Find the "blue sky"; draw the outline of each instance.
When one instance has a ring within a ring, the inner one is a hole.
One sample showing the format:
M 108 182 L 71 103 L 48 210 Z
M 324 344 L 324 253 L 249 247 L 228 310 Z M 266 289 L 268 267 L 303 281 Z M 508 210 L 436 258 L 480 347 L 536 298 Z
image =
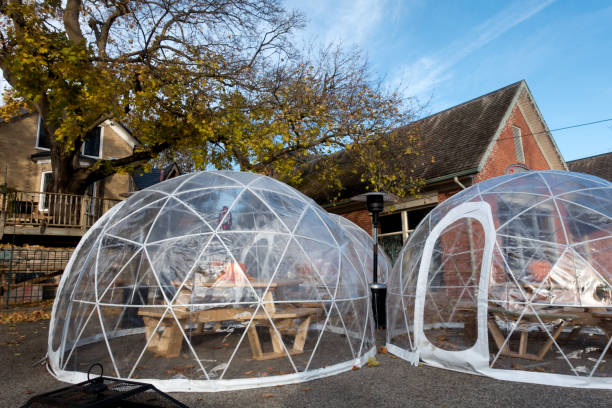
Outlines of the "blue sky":
M 299 8 L 310 21 L 302 35 L 306 40 L 324 44 L 338 40 L 347 46 L 356 44 L 366 52 L 375 71 L 391 84 L 401 84 L 408 94 L 427 104 L 426 113 L 434 113 L 522 79 L 526 81 L 550 129 L 612 118 L 612 1 L 567 1 L 541 0 L 494 1 L 350 0 L 292 0 L 285 3 L 288 8 Z M 552 133 L 565 159 L 570 160 L 612 151 L 612 121 L 604 123 Z

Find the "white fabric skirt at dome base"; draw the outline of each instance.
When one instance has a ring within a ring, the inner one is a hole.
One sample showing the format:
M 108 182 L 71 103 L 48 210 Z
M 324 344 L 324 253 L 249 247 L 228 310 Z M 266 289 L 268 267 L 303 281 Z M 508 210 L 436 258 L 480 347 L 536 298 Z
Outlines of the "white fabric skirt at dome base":
M 395 345 L 387 343 L 386 345 L 388 352 L 407 361 L 416 366 L 421 362 L 426 365 L 438 368 L 446 369 L 469 374 L 478 374 L 500 380 L 556 386 L 599 389 L 606 388 L 612 388 L 608 379 L 602 378 L 589 378 L 557 374 L 533 372 L 522 371 L 519 373 L 515 370 L 490 369 L 487 365 L 481 366 L 475 366 L 462 359 L 455 362 L 455 364 L 441 363 L 436 359 L 430 359 L 422 356 L 417 352 L 410 352 Z
M 327 367 L 299 373 L 244 379 L 222 380 L 201 380 L 175 379 L 161 380 L 150 378 L 129 379 L 133 381 L 141 382 L 151 384 L 163 392 L 216 392 L 267 387 L 300 383 L 335 375 L 352 370 L 354 366 L 361 367 L 367 363 L 368 359 L 375 356 L 377 351 L 375 347 L 363 354 L 358 360 L 345 362 Z M 47 367 L 49 372 L 58 380 L 70 383 L 78 383 L 88 380 L 86 373 L 70 371 L 59 370 L 55 372 L 49 367 Z

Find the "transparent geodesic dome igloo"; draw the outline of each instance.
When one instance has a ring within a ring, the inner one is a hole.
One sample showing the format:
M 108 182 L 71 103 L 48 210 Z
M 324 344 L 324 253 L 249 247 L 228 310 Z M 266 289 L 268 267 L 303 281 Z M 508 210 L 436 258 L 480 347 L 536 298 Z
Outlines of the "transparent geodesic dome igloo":
M 330 216 L 335 219 L 348 235 L 351 240 L 352 249 L 357 259 L 356 263 L 360 264 L 362 269 L 366 274 L 366 278 L 368 282 L 373 282 L 373 238 L 365 230 L 346 218 L 339 215 L 329 213 Z M 379 245 L 377 258 L 378 268 L 378 282 L 386 283 L 390 271 L 392 267 L 390 259 Z
M 421 361 L 434 366 L 490 376 L 499 379 L 577 387 L 612 388 L 612 288 L 612 183 L 590 175 L 559 171 L 531 171 L 491 179 L 470 187 L 440 204 L 420 224 L 403 247 L 389 278 L 387 303 L 388 321 L 387 346 L 389 351 L 414 363 Z
M 351 250 L 351 238 L 331 217 L 312 200 L 279 181 L 251 173 L 216 171 L 190 174 L 169 180 L 138 192 L 114 207 L 98 221 L 82 239 L 63 275 L 53 309 L 48 351 L 50 369 L 59 379 L 72 382 L 85 380 L 88 367 L 101 362 L 107 375 L 151 383 L 166 391 L 214 391 L 265 386 L 303 381 L 338 373 L 364 363 L 375 351 L 368 285 L 362 266 Z

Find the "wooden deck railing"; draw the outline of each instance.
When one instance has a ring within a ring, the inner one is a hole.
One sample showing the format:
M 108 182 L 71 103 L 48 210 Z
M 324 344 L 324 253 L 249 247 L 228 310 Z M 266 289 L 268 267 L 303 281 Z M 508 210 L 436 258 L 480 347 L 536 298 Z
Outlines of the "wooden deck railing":
M 32 192 L 17 191 L 2 193 L 0 207 L 0 227 L 4 226 L 4 233 L 10 233 L 10 227 L 41 227 L 41 232 L 50 227 L 67 228 L 79 228 L 84 231 L 91 226 L 107 211 L 120 200 L 97 197 L 58 193 Z

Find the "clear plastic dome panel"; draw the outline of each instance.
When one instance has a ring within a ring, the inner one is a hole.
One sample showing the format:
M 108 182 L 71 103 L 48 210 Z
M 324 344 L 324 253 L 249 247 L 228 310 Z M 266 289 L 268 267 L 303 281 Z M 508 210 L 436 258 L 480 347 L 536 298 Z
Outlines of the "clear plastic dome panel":
M 69 381 L 83 380 L 90 365 L 99 361 L 112 376 L 150 382 L 167 391 L 191 390 L 214 391 L 303 381 L 347 370 L 364 363 L 375 352 L 366 265 L 356 254 L 350 236 L 334 219 L 311 200 L 278 181 L 259 175 L 234 172 L 207 172 L 179 177 L 136 193 L 106 214 L 86 235 L 74 254 L 62 280 L 54 307 L 50 336 L 50 368 L 58 378 Z
M 555 171 L 534 171 L 495 178 L 473 186 L 450 198 L 434 209 L 412 234 L 402 250 L 389 279 L 387 344 L 390 351 L 414 363 L 420 360 L 433 365 L 487 375 L 500 379 L 580 387 L 612 388 L 612 366 L 607 362 L 612 345 L 612 188 L 611 182 L 583 174 Z

